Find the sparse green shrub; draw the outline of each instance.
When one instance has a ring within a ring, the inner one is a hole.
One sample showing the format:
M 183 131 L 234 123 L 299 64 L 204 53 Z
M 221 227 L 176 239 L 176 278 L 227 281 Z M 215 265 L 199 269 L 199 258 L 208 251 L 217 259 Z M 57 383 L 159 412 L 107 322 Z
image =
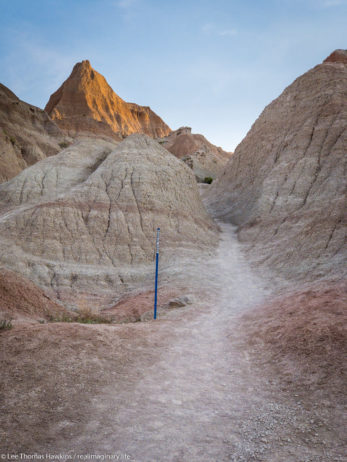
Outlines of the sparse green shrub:
M 0 331 L 7 330 L 11 329 L 13 327 L 12 324 L 11 320 L 1 320 L 0 323 Z
M 64 149 L 68 147 L 69 145 L 69 143 L 65 142 L 60 142 L 59 145 L 61 149 Z
M 211 184 L 213 182 L 213 178 L 211 177 L 205 177 L 204 179 L 204 183 L 209 184 Z
M 6 141 L 11 143 L 14 146 L 15 145 L 17 141 L 15 137 L 8 134 L 8 132 L 4 129 L 2 130 L 5 137 Z

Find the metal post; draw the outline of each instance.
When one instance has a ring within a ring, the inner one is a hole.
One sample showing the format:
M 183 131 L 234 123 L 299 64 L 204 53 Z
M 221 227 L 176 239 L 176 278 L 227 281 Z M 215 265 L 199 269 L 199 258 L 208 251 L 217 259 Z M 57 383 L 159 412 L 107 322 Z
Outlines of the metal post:
M 157 228 L 156 247 L 156 261 L 155 280 L 155 288 L 154 307 L 154 319 L 158 318 L 157 317 L 157 301 L 158 281 L 158 276 L 159 256 L 159 242 L 160 228 Z

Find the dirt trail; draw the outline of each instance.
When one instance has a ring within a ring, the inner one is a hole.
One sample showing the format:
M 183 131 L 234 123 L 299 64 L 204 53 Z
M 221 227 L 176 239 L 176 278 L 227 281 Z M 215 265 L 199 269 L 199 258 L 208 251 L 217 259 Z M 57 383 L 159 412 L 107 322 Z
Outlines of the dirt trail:
M 243 447 L 243 421 L 250 407 L 257 406 L 258 397 L 254 395 L 247 357 L 233 347 L 234 340 L 230 335 L 233 316 L 262 299 L 266 291 L 250 271 L 239 250 L 238 245 L 230 229 L 225 226 L 217 258 L 207 263 L 196 261 L 182 272 L 182 278 L 186 280 L 188 272 L 194 298 L 198 296 L 197 288 L 208 289 L 209 308 L 203 306 L 199 309 L 197 303 L 186 310 L 176 310 L 167 315 L 162 322 L 148 324 L 145 328 L 151 330 L 159 329 L 164 332 L 167 343 L 157 362 L 144 373 L 140 383 L 127 395 L 121 397 L 122 405 L 115 416 L 113 433 L 96 444 L 110 451 L 115 447 L 122 448 L 140 461 L 167 460 L 174 461 L 229 460 L 238 445 L 245 454 L 250 450 Z
M 86 388 L 81 396 L 76 396 L 70 405 L 81 408 L 78 416 L 66 417 L 65 412 L 54 411 L 45 427 L 33 422 L 34 443 L 27 443 L 25 449 L 39 452 L 64 453 L 77 460 L 74 454 L 111 455 L 118 454 L 120 460 L 132 460 L 140 462 L 262 461 L 271 462 L 322 462 L 343 460 L 333 448 L 323 447 L 311 424 L 315 413 L 295 397 L 290 399 L 281 392 L 275 380 L 271 381 L 253 368 L 236 325 L 239 315 L 264 300 L 271 292 L 271 281 L 254 275 L 243 255 L 233 229 L 227 225 L 221 225 L 221 240 L 217 255 L 209 261 L 186 262 L 180 269 L 181 285 L 190 287 L 190 292 L 181 294 L 190 296 L 194 301 L 191 305 L 165 313 L 159 320 L 122 326 L 86 326 L 90 335 L 98 334 L 106 342 L 118 342 L 115 355 L 119 355 L 122 367 L 115 366 L 112 360 L 103 361 L 98 380 L 92 361 L 98 362 L 97 357 L 106 357 L 107 344 L 97 343 L 94 359 L 88 349 L 90 379 L 84 377 Z M 122 351 L 120 339 L 125 339 L 127 351 Z M 88 367 L 82 364 L 85 374 Z
M 191 291 L 196 300 L 199 288 L 209 294 L 206 303 L 195 303 L 189 307 L 169 312 L 161 320 L 140 325 L 137 329 L 145 332 L 151 343 L 137 349 L 143 360 L 136 365 L 137 378 L 126 376 L 117 379 L 117 383 L 104 389 L 102 395 L 95 398 L 91 420 L 73 444 L 75 452 L 86 453 L 112 454 L 116 451 L 130 455 L 133 460 L 144 462 L 161 461 L 193 462 L 198 461 L 310 461 L 326 461 L 324 454 L 320 448 L 312 449 L 312 441 L 304 437 L 310 437 L 310 412 L 302 408 L 300 402 L 288 402 L 280 393 L 277 386 L 255 372 L 243 347 L 235 322 L 239 315 L 263 300 L 270 292 L 265 279 L 256 278 L 242 254 L 233 229 L 227 225 L 222 225 L 222 236 L 217 256 L 209 262 L 197 261 L 186 266 L 182 272 L 182 284 L 189 278 Z

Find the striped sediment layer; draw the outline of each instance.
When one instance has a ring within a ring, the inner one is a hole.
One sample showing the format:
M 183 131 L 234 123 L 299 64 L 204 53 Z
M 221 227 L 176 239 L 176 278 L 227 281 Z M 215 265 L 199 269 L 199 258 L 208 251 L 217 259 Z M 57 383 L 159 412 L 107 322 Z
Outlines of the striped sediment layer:
M 0 198 L 2 206 L 2 216 L 0 220 L 2 263 L 29 278 L 65 304 L 74 306 L 84 300 L 92 300 L 95 306 L 107 306 L 131 291 L 145 286 L 147 280 L 152 282 L 152 267 L 156 228 L 160 226 L 162 232 L 161 261 L 162 265 L 173 261 L 179 253 L 204 252 L 214 245 L 216 229 L 201 202 L 194 176 L 190 169 L 146 135 L 132 135 L 117 146 L 102 140 L 90 139 L 81 140 L 56 156 L 38 163 L 0 187 Z

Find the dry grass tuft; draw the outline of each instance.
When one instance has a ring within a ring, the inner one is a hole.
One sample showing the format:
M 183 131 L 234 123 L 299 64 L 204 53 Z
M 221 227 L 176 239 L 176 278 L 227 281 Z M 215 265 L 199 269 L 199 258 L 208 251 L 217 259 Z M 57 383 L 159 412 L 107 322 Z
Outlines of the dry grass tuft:
M 77 311 L 77 314 L 75 322 L 85 323 L 89 324 L 110 323 L 112 323 L 110 319 L 94 311 L 93 311 L 90 307 L 86 306 L 81 308 Z
M 72 311 L 66 312 L 59 316 L 50 316 L 49 321 L 52 322 L 83 323 L 84 324 L 102 324 L 106 323 L 108 324 L 112 322 L 111 317 L 107 315 L 103 315 L 99 312 L 91 308 L 88 300 L 84 298 L 81 298 L 78 303 L 78 307 L 77 311 Z
M 102 315 L 88 307 L 83 307 L 85 308 L 80 308 L 77 312 L 73 312 L 56 317 L 51 316 L 49 319 L 50 322 L 64 322 L 71 323 L 96 324 L 104 324 L 104 323 L 108 324 L 112 322 L 110 318 Z

